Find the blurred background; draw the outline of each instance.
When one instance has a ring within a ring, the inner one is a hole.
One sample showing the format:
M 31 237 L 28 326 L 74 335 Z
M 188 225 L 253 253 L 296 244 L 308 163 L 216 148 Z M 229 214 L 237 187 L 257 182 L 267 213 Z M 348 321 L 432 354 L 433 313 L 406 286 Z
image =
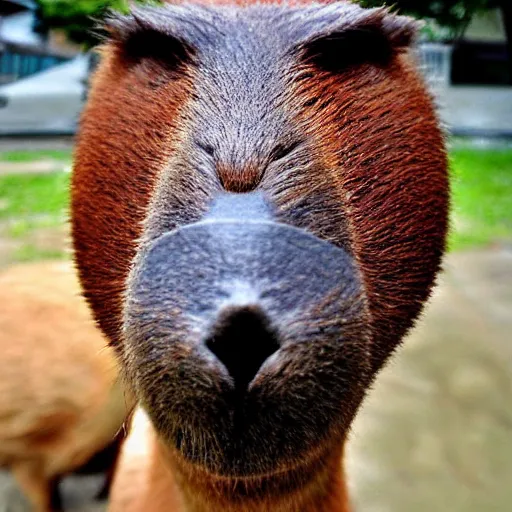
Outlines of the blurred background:
M 512 502 L 512 0 L 390 0 L 394 8 L 426 21 L 415 51 L 448 133 L 452 195 L 451 230 L 448 253 L 439 285 L 418 326 L 375 385 L 354 426 L 349 447 L 348 475 L 357 510 L 367 512 L 435 512 L 511 511 Z M 8 272 L 12 265 L 43 260 L 69 261 L 68 191 L 75 129 L 86 97 L 88 78 L 97 60 L 92 50 L 98 37 L 91 29 L 109 8 L 126 9 L 126 2 L 118 0 L 0 0 L 0 272 Z M 0 473 L 0 512 L 26 510 L 26 504 L 7 473 Z M 79 500 L 85 484 L 78 483 L 66 489 L 80 497 L 69 501 L 68 510 L 93 510 L 90 496 Z M 383 0 L 360 1 L 366 6 L 380 6 Z

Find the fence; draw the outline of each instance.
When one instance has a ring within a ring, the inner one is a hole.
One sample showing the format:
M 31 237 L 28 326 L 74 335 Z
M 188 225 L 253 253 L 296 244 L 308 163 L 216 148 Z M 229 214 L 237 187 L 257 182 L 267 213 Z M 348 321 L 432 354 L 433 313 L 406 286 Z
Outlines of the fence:
M 418 58 L 426 79 L 429 85 L 434 88 L 445 87 L 451 83 L 451 69 L 452 45 L 437 43 L 421 43 L 418 48 Z
M 50 68 L 70 59 L 64 57 L 47 55 L 40 55 L 29 53 L 25 53 L 15 50 L 6 49 L 0 52 L 0 84 L 6 84 Z

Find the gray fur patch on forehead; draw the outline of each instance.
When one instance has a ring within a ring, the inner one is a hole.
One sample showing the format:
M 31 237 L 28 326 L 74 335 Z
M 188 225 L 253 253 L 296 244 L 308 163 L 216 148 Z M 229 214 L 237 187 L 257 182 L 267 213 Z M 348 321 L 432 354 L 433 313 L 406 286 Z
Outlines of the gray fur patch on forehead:
M 254 37 L 269 38 L 288 49 L 298 48 L 312 40 L 349 30 L 369 30 L 381 32 L 393 47 L 399 48 L 408 46 L 416 34 L 418 23 L 411 18 L 392 14 L 385 8 L 365 9 L 356 4 L 345 2 L 337 2 L 329 4 L 314 3 L 302 6 L 274 5 L 270 4 L 241 6 L 181 4 L 175 5 L 136 7 L 126 16 L 114 16 L 106 22 L 112 38 L 122 40 L 142 31 L 150 30 L 172 37 L 198 50 L 205 46 L 215 44 L 217 40 L 241 31 Z

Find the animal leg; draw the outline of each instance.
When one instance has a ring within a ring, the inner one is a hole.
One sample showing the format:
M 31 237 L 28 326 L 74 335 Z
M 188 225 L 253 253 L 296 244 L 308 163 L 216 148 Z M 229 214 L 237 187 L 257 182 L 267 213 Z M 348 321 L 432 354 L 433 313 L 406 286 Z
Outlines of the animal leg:
M 62 496 L 59 485 L 60 480 L 59 478 L 55 478 L 48 483 L 49 488 L 50 502 L 50 507 L 52 511 L 63 511 L 62 500 Z
M 12 469 L 13 473 L 22 491 L 33 506 L 34 512 L 53 512 L 51 502 L 51 493 L 50 484 L 44 475 L 40 464 L 32 462 L 25 462 L 15 465 Z
M 109 466 L 106 470 L 105 475 L 105 481 L 96 498 L 100 500 L 105 500 L 109 498 L 110 492 L 116 469 L 119 460 L 123 442 L 125 437 L 124 432 L 120 432 L 117 436 L 112 445 L 107 449 L 109 453 L 110 457 Z

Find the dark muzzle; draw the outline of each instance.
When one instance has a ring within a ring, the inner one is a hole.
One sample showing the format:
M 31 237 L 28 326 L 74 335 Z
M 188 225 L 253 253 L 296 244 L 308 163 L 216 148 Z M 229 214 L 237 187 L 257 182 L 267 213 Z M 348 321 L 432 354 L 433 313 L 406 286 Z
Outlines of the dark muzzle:
M 235 429 L 242 438 L 251 420 L 261 405 L 267 413 L 287 417 L 280 407 L 295 407 L 292 400 L 302 399 L 305 407 L 315 408 L 309 403 L 321 399 L 323 391 L 329 396 L 351 392 L 339 382 L 353 371 L 359 379 L 366 372 L 368 356 L 366 308 L 358 272 L 350 255 L 344 250 L 299 229 L 273 221 L 259 198 L 246 194 L 225 199 L 225 204 L 216 203 L 203 221 L 186 226 L 160 236 L 140 258 L 131 276 L 125 311 L 126 357 L 139 393 L 155 422 L 167 431 L 176 431 L 176 424 L 205 428 L 213 416 L 219 422 L 216 432 Z M 320 381 L 313 389 L 310 384 L 319 374 Z M 360 342 L 360 350 L 354 350 L 354 341 Z

